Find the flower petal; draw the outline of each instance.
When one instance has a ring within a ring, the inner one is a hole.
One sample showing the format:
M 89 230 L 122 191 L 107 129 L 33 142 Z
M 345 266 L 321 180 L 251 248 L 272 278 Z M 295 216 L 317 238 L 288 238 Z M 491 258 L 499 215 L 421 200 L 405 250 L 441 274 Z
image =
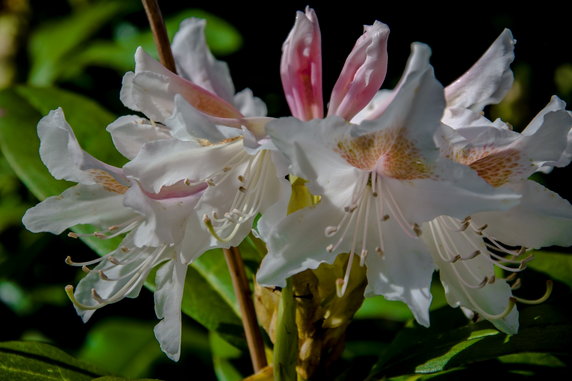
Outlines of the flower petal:
M 522 194 L 522 202 L 515 207 L 505 212 L 486 212 L 475 214 L 472 219 L 479 225 L 487 225 L 486 233 L 506 244 L 518 246 L 522 245 L 528 248 L 539 248 L 552 245 L 567 246 L 572 245 L 572 205 L 566 200 L 532 180 L 528 180 L 521 184 L 510 186 L 514 191 Z
M 27 229 L 33 232 L 50 232 L 54 234 L 60 234 L 66 229 L 79 224 L 92 224 L 106 228 L 126 222 L 138 215 L 123 205 L 123 195 L 108 190 L 98 185 L 84 185 L 80 184 L 69 188 L 59 195 L 48 198 L 37 205 L 27 210 L 22 220 Z
M 516 42 L 513 38 L 511 32 L 506 28 L 479 60 L 465 73 L 451 84 L 445 88 L 445 93 L 448 107 L 453 107 L 466 108 L 475 111 L 481 111 L 486 105 L 495 104 L 501 101 L 511 87 L 513 82 L 513 74 L 509 67 L 514 58 L 514 46 Z
M 325 247 L 332 241 L 324 233 L 325 227 L 332 221 L 339 221 L 344 213 L 337 207 L 333 205 L 326 200 L 322 200 L 318 205 L 302 209 L 287 216 L 270 229 L 264 230 L 265 234 L 262 238 L 267 242 L 268 253 L 263 259 L 256 276 L 258 283 L 264 286 L 272 286 L 285 287 L 287 278 L 304 270 L 317 268 L 321 263 L 333 263 L 336 255 L 327 251 Z M 350 250 L 345 243 L 339 250 L 344 251 Z
M 518 313 L 514 307 L 506 316 L 502 316 L 511 303 L 512 291 L 506 281 L 495 277 L 494 267 L 492 263 L 487 257 L 487 249 L 481 236 L 469 229 L 463 231 L 453 230 L 441 224 L 439 220 L 447 217 L 441 217 L 424 225 L 423 230 L 424 239 L 431 249 L 434 260 L 439 270 L 448 303 L 453 307 L 461 306 L 476 312 L 481 316 L 488 319 L 498 328 L 507 333 L 514 334 L 518 331 Z M 481 254 L 471 257 L 478 249 Z M 456 254 L 465 259 L 455 259 Z M 495 315 L 500 318 L 490 318 Z
M 120 153 L 129 159 L 133 159 L 138 153 L 143 145 L 148 142 L 162 139 L 166 139 L 171 136 L 166 129 L 150 122 L 147 119 L 132 115 L 122 116 L 108 126 L 106 130 L 110 133 L 115 146 Z
M 88 185 L 99 183 L 95 177 L 102 171 L 109 174 L 114 177 L 116 181 L 127 183 L 120 169 L 113 167 L 102 162 L 82 150 L 70 126 L 65 119 L 62 109 L 58 108 L 49 112 L 49 114 L 40 120 L 37 127 L 40 140 L 40 157 L 53 176 L 57 179 L 63 179 L 74 182 Z
M 340 75 L 333 89 L 328 108 L 328 116 L 336 115 L 350 121 L 357 113 L 369 103 L 384 81 L 387 70 L 387 41 L 389 34 L 389 27 L 377 20 L 373 25 L 364 27 L 364 33 L 357 41 L 352 51 L 346 60 Z
M 425 326 L 429 326 L 429 307 L 432 299 L 430 287 L 434 266 L 430 255 L 422 240 L 407 236 L 399 226 L 390 219 L 382 223 L 384 237 L 389 237 L 384 242 L 383 252 L 381 256 L 371 249 L 366 259 L 368 285 L 366 289 L 366 297 L 374 295 L 382 295 L 389 300 L 397 300 L 406 303 L 419 323 Z M 370 236 L 377 237 L 374 224 L 370 224 Z
M 295 24 L 283 45 L 280 72 L 286 98 L 293 116 L 302 120 L 309 120 L 323 117 L 322 76 L 321 36 L 317 18 L 312 8 L 306 8 L 305 13 L 297 12 Z
M 224 62 L 216 60 L 210 51 L 205 40 L 204 29 L 206 25 L 206 20 L 194 18 L 189 18 L 182 22 L 178 31 L 174 37 L 172 45 L 173 54 L 177 65 L 177 72 L 185 79 L 209 91 L 230 103 L 233 103 L 234 87 L 227 64 Z
M 185 277 L 187 269 L 187 264 L 178 262 L 174 257 L 158 269 L 155 279 L 156 289 L 154 293 L 155 307 L 155 311 L 158 318 L 162 320 L 154 327 L 154 332 L 163 352 L 172 360 L 179 361 L 181 346 L 181 306 Z

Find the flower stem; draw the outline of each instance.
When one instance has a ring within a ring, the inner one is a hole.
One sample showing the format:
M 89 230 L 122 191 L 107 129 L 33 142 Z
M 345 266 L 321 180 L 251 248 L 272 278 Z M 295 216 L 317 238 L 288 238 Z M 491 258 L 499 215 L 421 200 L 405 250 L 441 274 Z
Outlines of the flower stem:
M 176 68 L 174 58 L 170 46 L 169 38 L 165 26 L 164 22 L 157 0 L 142 0 L 153 35 L 161 63 L 168 69 L 174 73 L 176 73 Z
M 249 284 L 240 252 L 236 246 L 229 249 L 223 249 L 228 268 L 232 279 L 234 289 L 238 300 L 242 318 L 243 325 L 255 374 L 267 365 L 265 350 L 252 299 Z

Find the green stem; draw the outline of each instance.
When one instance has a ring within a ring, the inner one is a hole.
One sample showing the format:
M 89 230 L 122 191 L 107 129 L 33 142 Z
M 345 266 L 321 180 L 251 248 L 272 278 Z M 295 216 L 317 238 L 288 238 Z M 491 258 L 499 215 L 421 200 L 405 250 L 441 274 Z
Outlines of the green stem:
M 282 289 L 281 298 L 278 308 L 278 315 L 276 325 L 276 330 L 274 348 L 274 379 L 277 381 L 291 381 L 297 379 L 296 369 L 296 365 L 298 354 L 298 333 L 296 323 L 296 301 L 295 301 L 290 280 L 288 280 L 286 287 Z

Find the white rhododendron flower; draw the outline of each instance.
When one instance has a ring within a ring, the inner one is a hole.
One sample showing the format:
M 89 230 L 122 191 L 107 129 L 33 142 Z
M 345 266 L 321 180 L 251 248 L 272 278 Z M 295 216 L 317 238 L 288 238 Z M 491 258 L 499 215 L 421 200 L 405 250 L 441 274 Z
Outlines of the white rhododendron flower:
M 82 267 L 89 273 L 79 283 L 74 293 L 70 285 L 67 290 L 83 320 L 87 321 L 96 309 L 118 301 L 125 297 L 136 297 L 151 270 L 160 265 L 156 277 L 155 303 L 158 317 L 162 320 L 154 330 L 163 350 L 173 359 L 178 359 L 180 350 L 181 311 L 180 307 L 187 265 L 209 247 L 210 242 L 208 233 L 201 229 L 201 220 L 193 210 L 206 187 L 206 183 L 191 185 L 181 183 L 152 192 L 145 191 L 121 169 L 103 163 L 82 150 L 60 108 L 51 112 L 38 123 L 38 132 L 41 141 L 40 150 L 41 158 L 54 177 L 78 183 L 57 196 L 50 197 L 26 212 L 23 222 L 30 231 L 59 234 L 68 228 L 82 224 L 92 224 L 101 229 L 91 235 L 103 239 L 107 239 L 123 234 L 127 234 L 117 249 L 93 261 L 78 263 L 69 258 L 66 263 Z M 69 233 L 75 238 L 79 234 Z M 92 269 L 87 267 L 98 264 Z
M 308 98 L 303 102 L 290 102 L 294 118 L 285 118 L 270 122 L 266 127 L 275 144 L 289 160 L 292 173 L 305 179 L 311 192 L 322 197 L 317 205 L 259 224 L 259 229 L 269 248 L 256 277 L 261 284 L 283 286 L 287 277 L 309 268 L 314 269 L 324 262 L 332 263 L 339 252 L 359 256 L 367 268 L 368 284 L 366 294 L 380 294 L 391 300 L 400 300 L 408 304 L 418 321 L 425 326 L 429 324 L 428 309 L 431 299 L 429 288 L 434 266 L 428 247 L 421 238 L 421 224 L 441 215 L 461 217 L 482 210 L 506 209 L 515 205 L 520 198 L 511 191 L 496 190 L 469 168 L 441 156 L 433 138 L 439 127 L 445 104 L 443 87 L 436 81 L 428 61 L 429 51 L 425 45 L 415 44 L 412 58 L 397 91 L 376 118 L 367 121 L 360 110 L 366 106 L 383 81 L 387 65 L 386 44 L 388 32 L 385 24 L 377 23 L 367 28 L 346 62 L 332 96 L 342 100 L 331 105 L 326 118 L 321 119 L 316 107 L 321 101 Z M 292 76 L 296 74 L 284 69 L 293 60 L 291 67 L 315 67 L 297 61 L 320 62 L 310 54 L 321 54 L 312 41 L 319 36 L 314 13 L 308 9 L 305 14 L 299 13 L 296 24 L 286 43 L 284 53 L 290 56 L 282 61 L 283 75 Z M 309 83 L 288 78 L 283 84 L 306 87 L 298 89 L 285 89 L 286 94 L 308 94 Z M 349 268 L 344 278 L 339 280 L 341 294 L 348 285 Z M 307 45 L 312 49 L 290 49 L 298 44 Z M 315 77 L 301 69 L 305 79 Z

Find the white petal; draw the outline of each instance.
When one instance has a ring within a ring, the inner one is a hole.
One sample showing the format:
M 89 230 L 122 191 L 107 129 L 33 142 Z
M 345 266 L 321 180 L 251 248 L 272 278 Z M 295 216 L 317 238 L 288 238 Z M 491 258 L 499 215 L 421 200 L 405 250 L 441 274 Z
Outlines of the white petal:
M 175 259 L 171 259 L 158 269 L 155 280 L 156 288 L 154 295 L 155 303 L 155 310 L 158 318 L 162 320 L 154 327 L 154 332 L 163 352 L 172 360 L 178 361 L 180 356 L 181 338 L 181 305 L 184 286 L 184 282 L 187 269 L 187 265 L 179 262 Z
M 324 229 L 334 221 L 339 221 L 343 215 L 342 211 L 323 199 L 319 204 L 313 207 L 305 208 L 289 215 L 270 229 L 264 231 L 265 235 L 261 237 L 267 242 L 268 253 L 263 259 L 256 276 L 259 284 L 266 286 L 274 286 L 285 287 L 287 278 L 304 270 L 317 268 L 321 263 L 331 263 L 335 260 L 336 254 L 328 252 L 325 247 L 333 240 L 324 234 Z M 350 248 L 344 244 L 339 251 L 346 251 Z
M 50 232 L 54 234 L 59 234 L 68 228 L 80 224 L 93 224 L 105 228 L 125 222 L 137 217 L 136 213 L 123 205 L 123 195 L 107 190 L 98 185 L 80 185 L 69 188 L 60 195 L 48 198 L 39 204 L 29 209 L 23 217 L 23 222 L 27 229 L 33 232 Z
M 106 130 L 110 133 L 115 146 L 120 153 L 129 159 L 133 159 L 145 143 L 157 140 L 171 137 L 167 130 L 151 123 L 147 119 L 131 115 L 126 116 L 122 116 L 108 126 Z
M 334 151 L 337 141 L 343 136 L 349 134 L 348 123 L 337 117 L 329 117 L 325 119 L 315 119 L 306 123 L 294 118 L 282 118 L 270 122 L 267 126 L 267 131 L 275 145 L 290 161 L 292 173 L 309 181 L 308 186 L 311 192 L 318 195 L 327 195 L 333 199 L 342 199 L 346 200 L 348 196 L 340 193 L 349 188 L 348 184 L 359 176 L 360 170 L 352 166 Z
M 511 87 L 513 82 L 513 74 L 509 67 L 514 58 L 514 48 L 515 42 L 510 31 L 506 28 L 479 60 L 464 74 L 445 89 L 446 98 L 448 107 L 468 108 L 474 111 L 481 111 L 486 105 L 499 103 Z
M 510 287 L 505 280 L 494 278 L 494 270 L 492 262 L 486 257 L 487 250 L 481 236 L 469 229 L 464 231 L 442 230 L 447 228 L 435 220 L 424 226 L 424 237 L 431 250 L 436 264 L 440 272 L 440 278 L 445 290 L 448 303 L 453 307 L 462 306 L 478 313 L 485 318 L 489 315 L 501 315 L 509 305 L 509 299 L 513 295 Z M 507 333 L 514 334 L 518 329 L 518 311 L 514 308 L 508 315 L 500 319 L 489 319 L 495 326 Z M 469 258 L 476 250 L 480 250 L 480 254 L 471 259 L 460 259 L 453 262 L 454 256 L 459 255 L 465 258 Z M 486 278 L 487 282 L 483 287 L 478 287 Z M 441 236 L 441 241 L 433 238 Z M 491 279 L 495 279 L 493 283 L 489 283 Z
M 531 179 L 520 185 L 511 187 L 516 191 L 522 194 L 522 200 L 520 204 L 506 212 L 490 212 L 475 214 L 473 218 L 476 224 L 481 225 L 488 224 L 485 233 L 507 244 L 518 246 L 522 245 L 528 248 L 539 248 L 552 245 L 567 246 L 572 245 L 572 205 L 566 200 Z
M 371 249 L 366 259 L 368 285 L 366 291 L 366 296 L 382 295 L 389 300 L 398 300 L 407 304 L 418 322 L 425 326 L 429 326 L 429 308 L 432 297 L 430 291 L 431 280 L 434 267 L 431 257 L 423 242 L 419 239 L 411 238 L 405 235 L 402 229 L 391 220 L 383 222 L 383 233 L 385 238 L 382 257 Z M 370 224 L 370 236 L 377 237 L 373 224 Z
M 439 165 L 439 174 L 437 179 L 419 179 L 408 181 L 404 181 L 388 178 L 383 179 L 388 189 L 408 221 L 412 223 L 419 223 L 427 221 L 441 215 L 453 216 L 461 219 L 476 212 L 485 210 L 505 210 L 514 206 L 520 201 L 520 195 L 508 189 L 502 189 L 494 188 L 481 179 L 474 171 L 467 167 L 442 158 L 438 161 Z
M 254 97 L 252 91 L 249 89 L 245 89 L 237 93 L 234 97 L 234 103 L 238 109 L 244 116 L 249 117 L 258 117 L 267 115 L 267 108 L 264 102 L 258 97 Z
M 85 169 L 99 169 L 107 172 L 122 180 L 124 180 L 120 169 L 108 165 L 94 158 L 82 150 L 70 126 L 66 121 L 62 109 L 60 108 L 52 111 L 46 116 L 41 119 L 38 124 L 38 134 L 40 138 L 40 155 L 42 160 L 53 176 L 57 179 L 63 179 L 84 184 L 96 184 L 93 175 Z
M 204 32 L 206 21 L 202 19 L 192 18 L 183 21 L 178 32 L 175 34 L 172 45 L 173 54 L 177 65 L 177 72 L 184 78 L 208 90 L 231 103 L 233 102 L 234 88 L 228 67 L 226 63 L 215 59 L 211 53 L 206 43 Z
M 203 147 L 194 142 L 171 139 L 152 142 L 145 145 L 136 158 L 124 167 L 125 173 L 140 181 L 144 189 L 150 192 L 159 193 L 162 187 L 172 185 L 185 180 L 189 180 L 191 185 L 197 181 L 202 181 L 215 174 L 224 172 L 227 167 L 231 167 L 236 163 L 232 158 L 241 154 L 243 150 L 241 141 Z

